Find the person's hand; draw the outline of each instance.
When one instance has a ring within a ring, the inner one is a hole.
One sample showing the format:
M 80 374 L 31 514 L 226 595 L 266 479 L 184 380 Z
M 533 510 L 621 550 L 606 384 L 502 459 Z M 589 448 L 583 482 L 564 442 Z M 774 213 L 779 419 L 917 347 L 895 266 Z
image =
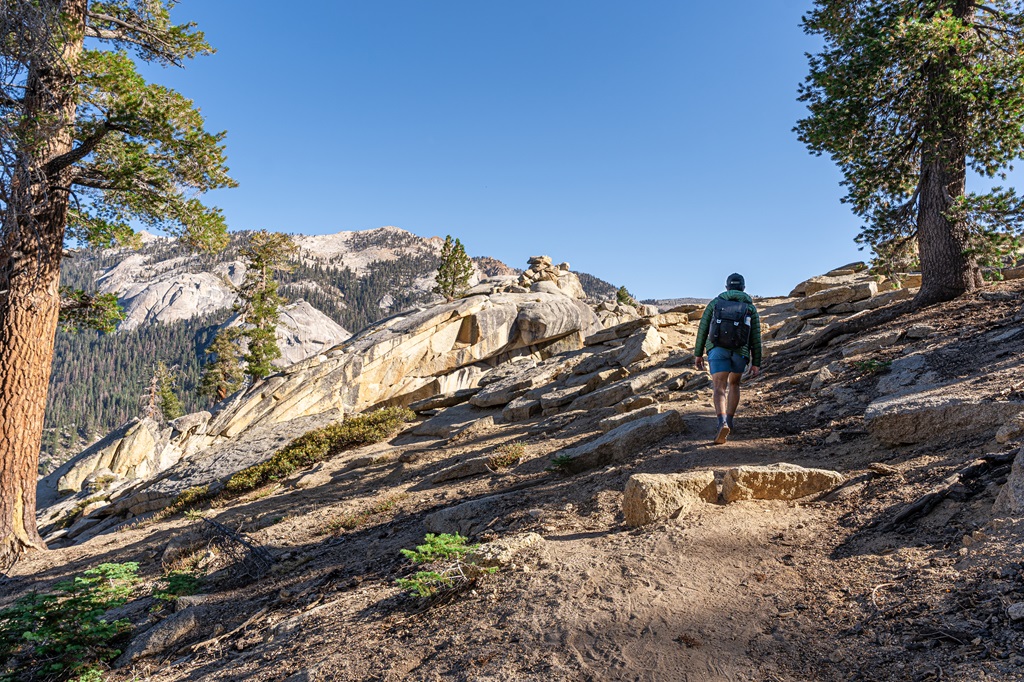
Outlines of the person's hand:
M 751 366 L 750 369 L 750 376 L 751 378 L 755 378 L 759 375 L 760 371 L 760 367 L 758 366 Z
M 705 371 L 705 359 L 703 356 L 695 357 L 695 366 L 698 371 Z

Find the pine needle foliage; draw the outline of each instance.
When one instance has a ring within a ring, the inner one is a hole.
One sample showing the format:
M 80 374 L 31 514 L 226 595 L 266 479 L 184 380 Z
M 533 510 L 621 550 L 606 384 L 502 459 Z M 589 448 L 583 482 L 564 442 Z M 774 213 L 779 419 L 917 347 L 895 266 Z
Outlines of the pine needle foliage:
M 158 362 L 156 372 L 158 387 L 159 408 L 164 419 L 169 421 L 177 418 L 185 414 L 183 404 L 175 391 L 176 377 L 174 371 L 168 368 L 164 362 Z
M 429 533 L 424 538 L 424 543 L 418 546 L 413 550 L 405 549 L 400 550 L 402 555 L 410 559 L 413 563 L 422 564 L 445 559 L 462 557 L 475 549 L 476 545 L 466 545 L 467 538 L 458 534 L 435 534 Z
M 616 291 L 616 299 L 619 304 L 633 306 L 637 306 L 637 301 L 624 285 Z
M 435 279 L 436 285 L 433 292 L 442 295 L 449 302 L 462 295 L 468 286 L 473 273 L 473 263 L 466 253 L 461 241 L 448 235 L 442 247 L 441 259 Z
M 246 372 L 255 379 L 267 377 L 272 371 L 272 362 L 282 355 L 276 339 L 276 330 L 280 317 L 280 308 L 285 302 L 278 292 L 278 283 L 275 277 L 276 273 L 290 269 L 289 259 L 293 258 L 297 248 L 289 235 L 258 230 L 251 235 L 248 244 L 240 250 L 247 267 L 243 283 L 239 291 L 240 299 L 237 310 L 240 314 L 247 350 L 243 358 L 246 364 Z
M 238 343 L 241 331 L 236 328 L 223 328 L 215 337 L 204 353 L 214 358 L 203 367 L 203 372 L 199 387 L 199 392 L 201 396 L 213 402 L 223 400 L 243 386 L 245 374 L 241 359 L 241 350 Z
M 401 553 L 415 564 L 431 566 L 429 570 L 418 571 L 410 578 L 401 578 L 396 580 L 396 584 L 414 596 L 421 598 L 433 597 L 443 590 L 456 593 L 467 588 L 475 582 L 480 576 L 496 572 L 497 568 L 483 568 L 465 559 L 478 545 L 467 545 L 467 538 L 457 534 L 427 534 L 424 538 L 424 543 L 411 550 L 402 548 Z
M 0 680 L 33 679 L 44 680 L 67 679 L 72 675 L 98 679 L 100 664 L 116 657 L 120 652 L 117 646 L 132 627 L 127 620 L 107 621 L 104 616 L 109 610 L 124 605 L 131 596 L 137 581 L 137 562 L 117 563 L 104 563 L 70 580 L 56 584 L 52 592 L 27 594 L 0 611 Z

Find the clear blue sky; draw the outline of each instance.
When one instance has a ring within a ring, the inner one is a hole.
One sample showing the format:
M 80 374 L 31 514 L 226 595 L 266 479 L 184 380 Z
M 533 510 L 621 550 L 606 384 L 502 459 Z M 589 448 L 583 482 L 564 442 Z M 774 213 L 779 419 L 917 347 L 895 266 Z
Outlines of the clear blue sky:
M 803 111 L 795 96 L 807 69 L 804 53 L 817 46 L 798 26 L 810 2 L 772 3 L 746 0 L 726 5 L 668 0 L 520 0 L 511 3 L 474 0 L 317 0 L 290 5 L 238 0 L 184 0 L 175 11 L 177 21 L 196 20 L 219 52 L 157 76 L 197 101 L 213 130 L 226 130 L 229 164 L 240 188 L 211 194 L 209 200 L 225 209 L 231 229 L 268 229 L 315 234 L 395 225 L 423 236 L 452 234 L 462 239 L 471 255 L 489 255 L 523 268 L 528 256 L 542 253 L 629 289 L 640 298 L 715 295 L 731 271 L 745 274 L 751 294 L 784 294 L 799 280 L 864 256 L 853 242 L 859 223 L 841 202 L 840 175 L 828 159 L 810 156 L 791 130 Z

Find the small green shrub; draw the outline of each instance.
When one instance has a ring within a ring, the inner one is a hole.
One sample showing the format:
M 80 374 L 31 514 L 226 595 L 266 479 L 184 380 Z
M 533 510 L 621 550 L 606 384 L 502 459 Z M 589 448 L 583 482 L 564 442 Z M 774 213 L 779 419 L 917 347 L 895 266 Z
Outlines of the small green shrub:
M 397 579 L 396 584 L 403 589 L 407 590 L 410 594 L 422 598 L 433 596 L 439 589 L 452 587 L 456 584 L 454 578 L 434 571 L 420 571 L 414 574 L 412 578 L 403 579 Z
M 169 506 L 160 511 L 154 516 L 154 520 L 160 520 L 174 515 L 183 511 L 188 515 L 194 516 L 197 512 L 193 508 L 198 505 L 202 504 L 211 499 L 208 485 L 191 487 L 181 492 Z
M 330 458 L 345 450 L 359 446 L 383 441 L 398 432 L 404 423 L 415 418 L 415 414 L 404 408 L 390 407 L 359 415 L 298 437 L 266 461 L 243 470 L 232 476 L 226 485 L 226 491 L 237 494 L 248 491 L 272 481 L 286 477 L 298 469 L 307 467 Z
M 870 374 L 888 371 L 892 365 L 892 361 L 881 361 L 874 359 L 866 359 L 852 362 L 853 368 L 862 374 Z
M 570 455 L 561 454 L 563 455 L 557 455 L 551 458 L 551 464 L 547 467 L 546 471 L 567 472 L 570 464 L 574 461 L 574 457 Z
M 104 501 L 108 499 L 108 495 L 96 495 L 79 501 L 70 509 L 66 513 L 63 517 L 56 522 L 55 526 L 58 528 L 68 528 L 75 522 L 85 508 L 92 503 L 100 501 Z
M 417 546 L 414 550 L 402 549 L 401 554 L 418 564 L 428 563 L 440 560 L 461 557 L 475 549 L 478 545 L 466 545 L 467 539 L 456 532 L 456 534 L 427 534 L 424 539 L 424 544 Z
M 473 551 L 479 545 L 466 545 L 467 539 L 459 534 L 427 534 L 424 539 L 424 544 L 417 546 L 414 550 L 402 549 L 401 553 L 415 564 L 432 564 L 434 569 L 418 571 L 410 578 L 403 578 L 396 580 L 396 584 L 413 595 L 422 598 L 434 596 L 441 590 L 460 591 L 466 588 L 482 575 L 496 573 L 497 568 L 485 568 L 478 566 L 473 562 L 464 560 L 465 555 Z
M 489 458 L 488 465 L 495 470 L 512 467 L 519 463 L 525 454 L 525 444 L 519 441 L 514 441 L 500 445 L 496 450 L 496 454 Z
M 169 602 L 177 600 L 180 596 L 189 596 L 197 593 L 202 581 L 201 575 L 191 571 L 181 570 L 172 570 L 160 579 L 167 586 L 160 589 L 154 589 L 152 596 L 156 599 Z
M 12 605 L 0 611 L 0 679 L 64 679 L 77 674 L 79 680 L 95 681 L 102 678 L 98 665 L 115 657 L 120 653 L 115 644 L 132 628 L 127 619 L 107 622 L 103 617 L 106 612 L 127 602 L 137 581 L 138 563 L 130 562 L 120 564 L 104 563 L 71 580 L 56 584 L 53 592 L 28 594 L 20 598 Z

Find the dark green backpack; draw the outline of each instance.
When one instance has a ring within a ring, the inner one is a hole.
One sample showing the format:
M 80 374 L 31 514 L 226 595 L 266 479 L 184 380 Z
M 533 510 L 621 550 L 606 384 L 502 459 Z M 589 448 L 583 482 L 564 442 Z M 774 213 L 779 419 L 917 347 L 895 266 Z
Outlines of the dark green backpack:
M 709 333 L 709 340 L 713 346 L 729 349 L 738 349 L 746 346 L 749 342 L 751 328 L 749 323 L 751 322 L 748 304 L 743 301 L 732 301 L 719 298 L 715 302 Z

